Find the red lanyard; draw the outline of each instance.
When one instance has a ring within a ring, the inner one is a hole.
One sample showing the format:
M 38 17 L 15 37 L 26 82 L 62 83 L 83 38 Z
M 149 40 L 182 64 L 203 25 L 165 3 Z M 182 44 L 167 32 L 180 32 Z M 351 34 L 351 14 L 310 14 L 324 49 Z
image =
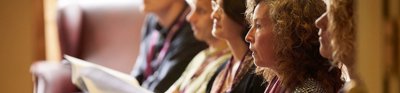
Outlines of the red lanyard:
M 277 77 L 276 75 L 267 86 L 267 88 L 265 92 L 263 93 L 280 93 L 281 89 L 280 86 L 280 82 Z
M 233 68 L 233 62 L 232 64 L 233 60 L 233 57 L 231 57 L 231 58 L 227 65 L 227 70 L 225 74 L 224 72 L 224 76 L 222 81 L 223 81 L 220 87 L 217 92 L 218 93 L 222 93 L 222 90 L 225 84 L 227 77 L 228 73 L 230 73 L 232 68 Z M 234 78 L 233 76 L 234 81 L 238 81 L 237 80 L 237 75 L 239 71 L 240 70 L 244 60 L 245 60 L 246 55 L 250 52 L 249 51 L 248 49 L 243 56 L 240 62 L 239 61 L 239 66 L 235 73 Z M 229 86 L 231 86 L 230 88 L 232 88 L 233 86 L 233 84 L 234 82 Z M 229 89 L 227 92 L 229 93 L 231 90 L 232 89 Z
M 177 19 L 177 23 L 174 24 L 168 33 L 163 45 L 163 46 L 156 59 L 155 58 L 155 62 L 156 66 L 159 66 L 162 62 L 162 61 L 166 55 L 169 49 L 172 39 L 178 30 L 183 26 L 185 19 L 186 14 L 189 12 L 189 9 L 185 9 L 181 14 L 178 20 Z M 152 31 L 152 35 L 150 45 L 150 49 L 146 59 L 147 62 L 145 74 L 145 79 L 146 79 L 151 75 L 152 75 L 154 71 L 151 64 L 152 64 L 152 60 L 155 56 L 155 46 L 158 39 L 159 41 L 159 33 L 156 33 L 159 31 Z

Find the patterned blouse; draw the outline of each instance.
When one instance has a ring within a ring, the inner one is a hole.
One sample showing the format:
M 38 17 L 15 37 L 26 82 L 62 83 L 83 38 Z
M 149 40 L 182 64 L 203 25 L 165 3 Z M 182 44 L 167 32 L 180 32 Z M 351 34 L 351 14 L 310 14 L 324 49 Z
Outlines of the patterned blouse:
M 302 85 L 297 86 L 294 91 L 288 93 L 327 93 L 325 89 L 323 89 L 322 85 L 319 84 L 319 82 L 311 78 L 309 78 L 305 80 Z M 282 88 L 280 80 L 275 76 L 271 81 L 270 85 L 269 85 L 264 93 L 287 93 L 287 91 L 283 88 Z

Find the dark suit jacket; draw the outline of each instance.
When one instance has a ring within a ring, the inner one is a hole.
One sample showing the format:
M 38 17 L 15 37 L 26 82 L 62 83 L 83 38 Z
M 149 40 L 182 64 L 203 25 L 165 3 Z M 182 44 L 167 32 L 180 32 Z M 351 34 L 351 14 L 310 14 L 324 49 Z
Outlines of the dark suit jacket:
M 194 38 L 192 30 L 189 23 L 185 20 L 184 24 L 178 31 L 175 35 L 171 42 L 171 45 L 166 55 L 159 66 L 154 64 L 158 53 L 160 52 L 163 45 L 164 39 L 166 38 L 168 31 L 159 26 L 156 17 L 153 15 L 148 15 L 146 22 L 142 31 L 142 36 L 143 36 L 140 48 L 140 52 L 135 65 L 131 74 L 136 77 L 140 84 L 144 87 L 157 93 L 166 91 L 181 75 L 189 63 L 196 54 L 207 47 L 206 43 L 198 41 Z M 161 33 L 160 41 L 156 44 L 155 53 L 156 57 L 153 57 L 151 66 L 155 72 L 145 80 L 144 75 L 146 69 L 146 65 L 147 59 L 146 61 L 147 54 L 150 48 L 150 44 L 151 35 L 152 31 L 157 31 Z

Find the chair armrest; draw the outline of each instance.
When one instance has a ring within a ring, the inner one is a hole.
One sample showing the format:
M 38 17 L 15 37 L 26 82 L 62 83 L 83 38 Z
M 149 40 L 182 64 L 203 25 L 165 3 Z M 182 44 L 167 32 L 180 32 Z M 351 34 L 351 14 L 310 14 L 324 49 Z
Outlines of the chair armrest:
M 36 93 L 66 93 L 77 92 L 80 90 L 72 83 L 71 78 L 71 70 L 69 66 L 67 65 L 62 64 L 58 63 L 42 62 L 35 62 L 31 67 L 31 72 L 36 79 L 35 81 L 34 79 L 35 87 L 37 89 L 34 89 Z

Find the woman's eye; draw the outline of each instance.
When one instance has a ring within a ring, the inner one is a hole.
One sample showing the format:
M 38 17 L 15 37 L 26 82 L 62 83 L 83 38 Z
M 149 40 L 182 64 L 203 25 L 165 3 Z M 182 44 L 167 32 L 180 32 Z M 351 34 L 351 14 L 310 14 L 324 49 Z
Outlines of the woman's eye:
M 199 12 L 199 14 L 204 14 L 206 12 L 204 10 L 200 9 Z
M 205 14 L 205 11 L 202 9 L 197 9 L 196 13 L 197 12 L 199 14 Z
M 258 29 L 262 28 L 261 27 L 261 25 L 257 24 L 255 24 L 255 28 Z

